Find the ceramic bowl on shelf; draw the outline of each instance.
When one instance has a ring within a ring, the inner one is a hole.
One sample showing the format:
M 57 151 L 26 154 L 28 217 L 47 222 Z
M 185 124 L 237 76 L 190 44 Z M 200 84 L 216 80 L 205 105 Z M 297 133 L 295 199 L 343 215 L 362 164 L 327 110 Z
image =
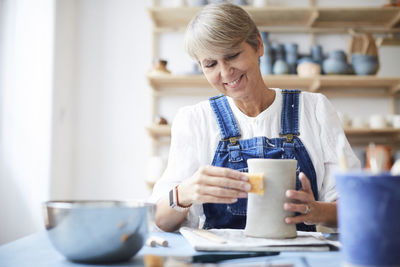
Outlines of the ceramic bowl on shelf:
M 69 260 L 78 262 L 89 263 L 109 263 L 127 261 L 137 253 L 143 246 L 148 233 L 148 227 L 149 217 L 155 205 L 141 201 L 80 201 L 48 201 L 43 204 L 45 226 L 50 240 L 54 247 Z
M 377 73 L 379 69 L 379 61 L 377 56 L 364 54 L 354 53 L 353 53 L 351 57 L 352 64 L 355 74 L 360 75 L 373 75 Z
M 297 73 L 299 77 L 312 77 L 317 76 L 321 74 L 321 66 L 311 58 L 303 58 L 299 60 L 297 64 Z

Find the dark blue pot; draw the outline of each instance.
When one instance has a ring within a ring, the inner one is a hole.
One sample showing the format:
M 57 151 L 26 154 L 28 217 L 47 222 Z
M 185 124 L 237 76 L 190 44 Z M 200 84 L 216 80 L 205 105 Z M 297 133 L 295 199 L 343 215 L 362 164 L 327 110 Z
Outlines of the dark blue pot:
M 379 63 L 378 58 L 379 57 L 370 55 L 360 54 L 354 53 L 356 54 L 352 54 L 352 64 L 355 74 L 360 75 L 372 75 L 376 74 L 379 69 Z
M 363 266 L 400 266 L 400 176 L 391 176 L 387 173 L 376 175 L 364 172 L 355 172 L 353 173 L 340 173 L 336 174 L 337 189 L 340 196 L 338 206 L 338 215 L 340 238 L 344 259 L 346 263 Z

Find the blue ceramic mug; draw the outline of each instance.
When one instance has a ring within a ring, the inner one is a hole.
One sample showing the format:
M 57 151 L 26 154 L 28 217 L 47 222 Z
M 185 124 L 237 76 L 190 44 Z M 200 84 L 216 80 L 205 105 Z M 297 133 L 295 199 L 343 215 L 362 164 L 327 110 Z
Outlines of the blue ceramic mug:
M 376 175 L 365 172 L 336 173 L 337 190 L 339 194 L 338 211 L 338 215 L 340 238 L 345 263 L 349 266 L 400 266 L 400 176 L 392 176 L 388 173 L 384 173 Z

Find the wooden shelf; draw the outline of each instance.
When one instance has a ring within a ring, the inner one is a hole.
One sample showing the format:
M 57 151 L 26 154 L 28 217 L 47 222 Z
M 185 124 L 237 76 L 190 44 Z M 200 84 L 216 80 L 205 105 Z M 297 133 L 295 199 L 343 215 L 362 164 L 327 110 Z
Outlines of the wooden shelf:
M 400 77 L 354 76 L 356 75 L 323 75 L 312 78 L 302 78 L 295 75 L 269 75 L 264 77 L 264 81 L 270 88 L 295 88 L 315 92 L 319 91 L 327 95 L 364 96 L 369 96 L 373 97 L 380 96 L 390 96 L 400 92 Z M 217 90 L 212 89 L 203 75 L 148 75 L 147 78 L 152 88 L 155 95 L 205 95 L 209 96 L 218 94 Z
M 153 126 L 146 127 L 146 129 L 149 135 L 154 138 L 156 139 L 162 137 L 170 137 L 171 133 L 171 126 L 169 125 L 151 125 Z
M 392 128 L 377 129 L 365 128 L 364 129 L 360 128 L 347 128 L 346 127 L 345 132 L 347 135 L 364 135 L 368 134 L 373 135 L 400 135 L 400 129 Z
M 357 29 L 357 31 L 382 32 L 400 32 L 400 7 L 347 7 L 343 8 L 331 7 L 285 7 L 271 6 L 263 7 L 243 6 L 250 13 L 260 30 L 264 31 L 277 32 L 346 32 L 350 29 Z M 163 32 L 184 30 L 189 21 L 202 8 L 196 7 L 150 7 L 148 11 L 152 20 L 156 31 Z
M 372 141 L 376 141 L 379 143 L 380 140 L 382 140 L 382 143 L 392 142 L 400 140 L 400 129 L 391 128 L 379 129 L 373 129 L 367 128 L 363 129 L 355 128 L 346 128 L 344 130 L 346 135 L 351 142 L 351 143 L 366 144 Z M 156 139 L 162 137 L 170 137 L 171 133 L 171 129 L 170 125 L 153 125 L 146 128 L 148 132 L 152 137 Z

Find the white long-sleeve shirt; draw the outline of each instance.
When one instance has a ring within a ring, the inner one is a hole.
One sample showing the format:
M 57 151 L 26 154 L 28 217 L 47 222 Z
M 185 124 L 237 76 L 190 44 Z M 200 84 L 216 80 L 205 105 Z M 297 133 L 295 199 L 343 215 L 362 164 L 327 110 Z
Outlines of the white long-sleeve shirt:
M 171 132 L 171 142 L 167 168 L 161 178 L 155 185 L 150 200 L 156 203 L 161 197 L 166 196 L 173 187 L 191 176 L 202 166 L 211 164 L 218 144 L 221 138 L 216 118 L 208 101 L 203 101 L 198 104 L 181 108 L 178 112 L 173 122 Z M 354 154 L 345 136 L 336 112 L 330 102 L 324 95 L 317 93 L 301 92 L 299 104 L 299 137 L 308 151 L 316 172 L 319 201 L 333 202 L 338 198 L 333 173 L 338 163 L 338 158 L 336 146 L 341 135 L 345 138 L 345 154 L 350 168 L 360 168 L 360 162 Z M 236 106 L 232 98 L 227 97 L 240 131 L 242 140 L 259 136 L 265 136 L 269 138 L 278 138 L 281 127 L 281 113 L 283 98 L 280 89 L 273 89 L 277 92 L 274 102 L 265 110 L 256 117 L 250 117 L 240 111 Z M 205 219 L 202 205 L 192 205 L 184 225 L 197 228 Z

